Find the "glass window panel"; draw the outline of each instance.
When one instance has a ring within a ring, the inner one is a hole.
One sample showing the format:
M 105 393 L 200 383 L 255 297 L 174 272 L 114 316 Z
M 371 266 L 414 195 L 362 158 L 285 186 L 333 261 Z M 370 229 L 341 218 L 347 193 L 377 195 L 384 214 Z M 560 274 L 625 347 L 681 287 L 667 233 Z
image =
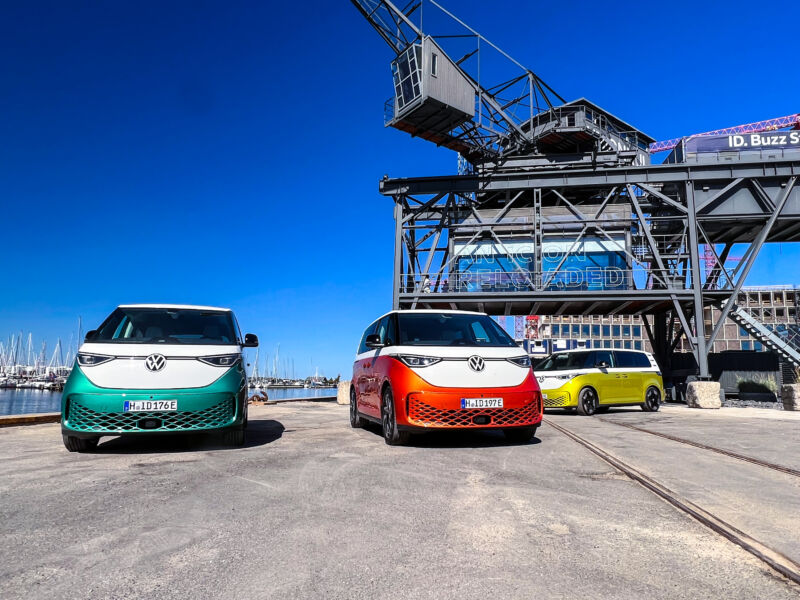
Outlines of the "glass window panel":
M 602 333 L 603 337 L 610 337 L 610 332 L 611 330 L 609 325 L 603 325 L 602 328 Z
M 613 333 L 613 337 L 618 338 L 616 337 L 620 337 L 620 326 L 618 325 L 614 325 L 612 328 Z

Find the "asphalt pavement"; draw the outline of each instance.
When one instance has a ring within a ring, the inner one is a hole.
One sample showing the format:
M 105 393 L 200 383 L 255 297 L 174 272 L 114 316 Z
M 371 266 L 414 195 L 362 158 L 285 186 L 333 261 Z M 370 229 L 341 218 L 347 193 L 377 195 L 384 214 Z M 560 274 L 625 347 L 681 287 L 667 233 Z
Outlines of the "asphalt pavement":
M 800 590 L 743 550 L 682 513 L 548 425 L 542 425 L 533 444 L 513 445 L 496 432 L 425 435 L 405 447 L 386 447 L 377 429 L 350 430 L 346 407 L 327 402 L 251 407 L 249 438 L 245 448 L 226 448 L 214 438 L 105 439 L 94 454 L 70 454 L 63 448 L 57 423 L 0 429 L 0 598 L 464 598 L 798 598 Z M 674 442 L 585 417 L 556 414 L 551 417 L 634 459 L 703 501 L 708 498 L 691 486 L 716 486 L 715 478 L 727 481 L 719 500 L 743 472 L 750 500 L 755 478 L 763 477 L 768 502 L 789 502 L 792 482 L 753 466 L 741 471 L 725 457 L 705 458 L 695 472 L 685 466 L 688 453 Z M 689 409 L 659 414 L 647 424 L 711 439 L 714 428 L 705 420 L 717 418 L 717 432 L 729 426 L 743 430 L 741 418 L 693 414 Z M 792 425 L 780 419 L 754 418 L 762 443 L 782 446 L 758 450 L 767 457 L 795 452 Z M 789 552 L 800 537 L 789 521 L 782 537 L 775 525 L 759 528 Z M 613 411 L 605 419 L 639 419 L 654 416 L 636 411 Z M 680 419 L 704 425 L 679 428 Z M 706 483 L 695 485 L 692 471 Z M 775 509 L 781 519 L 791 512 Z

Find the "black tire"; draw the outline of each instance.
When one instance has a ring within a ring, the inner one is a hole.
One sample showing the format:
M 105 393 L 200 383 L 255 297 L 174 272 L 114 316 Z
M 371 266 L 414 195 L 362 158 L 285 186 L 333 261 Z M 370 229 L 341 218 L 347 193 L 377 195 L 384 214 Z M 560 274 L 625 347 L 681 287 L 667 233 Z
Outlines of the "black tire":
M 366 420 L 361 417 L 358 413 L 357 406 L 357 402 L 355 389 L 351 386 L 350 393 L 350 424 L 352 428 L 362 428 L 366 425 Z
M 608 406 L 598 405 L 596 411 L 598 413 L 606 413 L 609 411 L 610 407 Z
M 503 429 L 503 433 L 505 437 L 509 442 L 518 443 L 529 443 L 533 439 L 538 428 L 536 425 L 531 427 L 520 427 Z
M 598 404 L 597 393 L 591 388 L 587 387 L 582 389 L 579 394 L 577 410 L 578 414 L 585 416 L 591 416 L 595 414 Z
M 245 441 L 245 428 L 243 424 L 242 426 L 232 429 L 226 430 L 223 435 L 224 441 L 225 444 L 230 446 L 239 447 L 243 446 Z
M 659 409 L 661 401 L 661 392 L 654 386 L 652 386 L 647 389 L 645 396 L 645 402 L 641 405 L 643 410 L 646 412 L 657 412 Z
M 381 412 L 383 432 L 384 439 L 387 445 L 403 445 L 407 443 L 410 437 L 408 432 L 403 432 L 398 430 L 392 391 L 390 387 L 386 386 L 382 394 L 381 408 Z
M 70 452 L 78 452 L 80 453 L 91 452 L 95 450 L 99 442 L 99 438 L 88 438 L 88 439 L 65 435 L 62 435 L 63 442 L 66 449 Z

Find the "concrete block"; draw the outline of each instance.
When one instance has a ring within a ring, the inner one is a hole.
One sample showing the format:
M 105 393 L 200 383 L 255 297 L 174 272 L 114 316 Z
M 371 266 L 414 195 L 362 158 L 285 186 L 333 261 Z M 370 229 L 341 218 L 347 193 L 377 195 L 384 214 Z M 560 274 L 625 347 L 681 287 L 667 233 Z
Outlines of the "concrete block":
M 719 382 L 707 381 L 694 381 L 687 384 L 687 389 L 686 398 L 688 406 L 693 408 L 716 409 L 721 408 L 720 393 L 720 386 Z
M 791 411 L 800 411 L 800 384 L 782 385 L 781 392 L 781 397 L 784 410 Z
M 340 381 L 338 385 L 337 392 L 337 404 L 344 405 L 349 405 L 350 399 L 350 393 L 351 381 Z

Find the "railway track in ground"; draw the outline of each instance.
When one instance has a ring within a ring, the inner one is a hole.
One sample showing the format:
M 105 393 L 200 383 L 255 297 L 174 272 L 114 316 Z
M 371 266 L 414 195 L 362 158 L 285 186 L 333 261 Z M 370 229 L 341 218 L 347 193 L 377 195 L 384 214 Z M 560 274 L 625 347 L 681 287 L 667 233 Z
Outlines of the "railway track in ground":
M 605 418 L 595 417 L 597 419 L 604 422 L 660 437 L 665 439 L 713 452 L 756 465 L 797 477 L 800 477 L 800 471 L 786 466 L 768 462 L 752 457 L 735 452 L 697 442 L 683 438 L 651 430 L 631 424 L 619 422 Z
M 800 585 L 800 563 L 769 547 L 710 512 L 695 504 L 634 467 L 581 436 L 547 419 L 542 419 L 545 423 L 593 453 L 610 465 L 678 509 L 743 549 L 795 584 Z

